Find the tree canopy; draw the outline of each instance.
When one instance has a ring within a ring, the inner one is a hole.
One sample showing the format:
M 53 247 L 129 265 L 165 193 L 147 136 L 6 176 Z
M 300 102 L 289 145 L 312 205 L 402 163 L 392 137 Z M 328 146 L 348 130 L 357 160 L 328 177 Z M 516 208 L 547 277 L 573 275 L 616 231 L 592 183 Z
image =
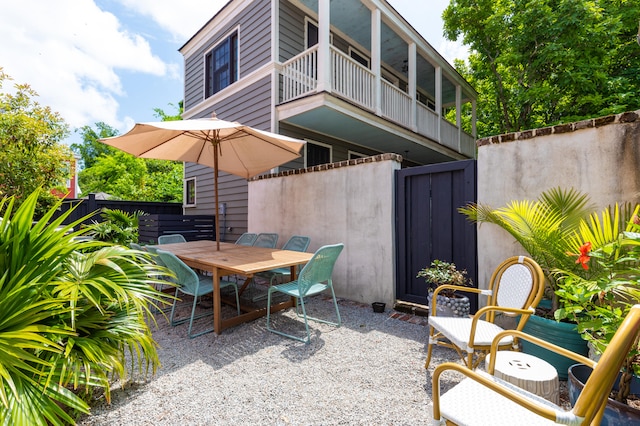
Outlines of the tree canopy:
M 161 160 L 141 159 L 99 142 L 99 139 L 118 135 L 118 131 L 104 122 L 95 123 L 95 129 L 90 126 L 85 126 L 79 130 L 83 138 L 83 144 L 73 144 L 72 148 L 81 156 L 84 168 L 79 174 L 79 184 L 83 195 L 99 192 L 104 192 L 116 199 L 147 201 L 182 202 L 183 178 L 183 168 L 182 163 Z M 164 121 L 180 119 L 180 115 L 182 111 L 182 102 L 180 102 L 177 116 L 169 115 L 159 108 L 154 109 L 156 116 Z
M 4 84 L 13 79 L 0 68 L 0 198 L 14 196 L 18 205 L 30 194 L 39 189 L 40 195 L 36 215 L 45 211 L 55 202 L 56 198 L 50 191 L 56 190 L 65 194 L 67 180 L 70 176 L 73 156 L 68 147 L 61 142 L 69 133 L 68 126 L 58 113 L 45 106 L 40 105 L 35 99 L 38 95 L 28 84 L 15 84 L 12 92 L 4 92 Z
M 458 69 L 478 91 L 478 136 L 483 136 L 529 129 L 632 110 L 640 108 L 640 48 L 636 42 L 637 21 L 640 16 L 640 3 L 636 0 L 452 0 L 443 13 L 445 37 L 452 41 L 462 37 L 462 42 L 470 47 L 471 53 L 467 63 L 456 62 Z

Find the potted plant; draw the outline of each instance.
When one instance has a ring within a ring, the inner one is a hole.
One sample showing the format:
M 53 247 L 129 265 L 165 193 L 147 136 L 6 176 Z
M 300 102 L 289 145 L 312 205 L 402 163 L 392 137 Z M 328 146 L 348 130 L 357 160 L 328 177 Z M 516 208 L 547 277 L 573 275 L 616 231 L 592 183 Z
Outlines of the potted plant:
M 470 204 L 458 210 L 471 220 L 480 223 L 493 223 L 507 231 L 529 254 L 541 267 L 545 273 L 547 289 L 546 293 L 548 305 L 541 304 L 524 327 L 523 331 L 580 354 L 587 355 L 588 349 L 585 341 L 578 332 L 576 323 L 568 317 L 556 318 L 555 311 L 563 309 L 566 300 L 562 293 L 558 294 L 557 270 L 578 274 L 584 271 L 582 263 L 576 261 L 576 257 L 567 256 L 567 253 L 584 253 L 587 248 L 583 243 L 590 240 L 594 249 L 615 240 L 624 227 L 625 221 L 632 217 L 632 208 L 628 204 L 623 208 L 616 206 L 604 210 L 601 219 L 593 210 L 592 204 L 587 195 L 573 189 L 553 188 L 544 192 L 535 200 L 513 201 L 498 209 L 483 205 Z M 566 380 L 568 368 L 574 361 L 527 342 L 522 342 L 523 351 L 544 359 L 556 367 L 560 379 Z
M 470 309 L 470 303 L 469 298 L 461 294 L 457 293 L 455 289 L 443 287 L 440 291 L 435 292 L 438 287 L 449 285 L 468 287 L 473 285 L 472 281 L 468 278 L 466 270 L 458 270 L 454 263 L 436 259 L 431 262 L 430 266 L 422 269 L 417 273 L 417 278 L 424 278 L 428 286 L 428 299 L 432 308 L 434 305 L 432 299 L 434 292 L 436 293 L 436 311 L 438 316 L 455 316 L 464 317 L 469 315 Z
M 558 320 L 568 318 L 576 323 L 578 331 L 584 339 L 590 343 L 597 354 L 603 352 L 632 306 L 640 301 L 640 229 L 640 220 L 637 215 L 640 206 L 636 206 L 634 217 L 628 223 L 625 231 L 621 232 L 616 239 L 591 250 L 591 242 L 586 242 L 581 246 L 585 249 L 579 254 L 577 262 L 583 266 L 581 274 L 559 270 L 554 271 L 558 285 L 557 295 L 563 302 L 563 308 L 556 310 L 555 315 Z M 620 415 L 627 420 L 632 419 L 636 422 L 640 422 L 640 349 L 637 343 L 629 353 L 620 372 L 618 383 L 612 392 L 610 406 L 605 412 L 605 418 L 618 419 Z M 571 397 L 577 397 L 591 372 L 588 366 L 577 364 L 569 368 L 569 388 Z

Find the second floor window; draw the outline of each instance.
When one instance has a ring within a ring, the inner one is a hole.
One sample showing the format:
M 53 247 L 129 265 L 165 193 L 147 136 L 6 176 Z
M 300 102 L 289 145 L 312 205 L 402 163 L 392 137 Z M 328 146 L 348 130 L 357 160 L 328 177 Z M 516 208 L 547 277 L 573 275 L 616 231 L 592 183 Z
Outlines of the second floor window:
M 237 32 L 234 32 L 205 56 L 205 76 L 206 80 L 205 89 L 205 97 L 209 97 L 238 80 L 237 64 L 238 60 L 238 39 Z

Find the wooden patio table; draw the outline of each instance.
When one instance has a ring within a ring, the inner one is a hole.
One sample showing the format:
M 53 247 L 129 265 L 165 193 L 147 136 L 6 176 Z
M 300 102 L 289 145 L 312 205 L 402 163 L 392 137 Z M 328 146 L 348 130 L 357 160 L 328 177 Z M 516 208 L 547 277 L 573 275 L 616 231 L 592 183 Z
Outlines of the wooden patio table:
M 225 319 L 221 319 L 221 311 L 220 278 L 232 274 L 240 274 L 251 278 L 256 273 L 284 267 L 290 267 L 292 280 L 296 278 L 296 266 L 307 263 L 312 257 L 312 253 L 239 245 L 231 243 L 220 243 L 220 250 L 216 251 L 216 241 L 202 240 L 198 241 L 160 245 L 161 249 L 173 253 L 190 267 L 211 272 L 213 277 L 213 288 L 214 332 L 218 334 L 225 329 L 266 315 L 268 307 L 257 308 L 240 304 L 241 315 Z M 271 313 L 295 306 L 296 301 L 294 297 L 289 300 L 275 304 L 271 307 Z

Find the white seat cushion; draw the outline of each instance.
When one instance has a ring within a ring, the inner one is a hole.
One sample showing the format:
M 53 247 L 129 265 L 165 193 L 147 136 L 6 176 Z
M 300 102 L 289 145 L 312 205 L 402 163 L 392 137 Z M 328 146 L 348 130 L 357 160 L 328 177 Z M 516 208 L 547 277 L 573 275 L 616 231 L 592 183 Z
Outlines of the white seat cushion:
M 472 321 L 470 318 L 430 316 L 428 320 L 429 325 L 433 327 L 440 332 L 454 344 L 463 350 L 467 349 L 471 329 Z M 479 320 L 476 327 L 476 331 L 473 344 L 475 346 L 490 346 L 493 339 L 499 332 L 504 331 L 501 327 L 487 321 Z M 501 340 L 500 345 L 510 344 L 514 339 L 510 336 Z
M 525 425 L 530 426 L 559 424 L 537 415 L 518 404 L 469 378 L 465 378 L 458 384 L 441 396 L 440 401 L 440 409 L 443 417 L 459 425 L 476 425 L 480 426 L 493 425 Z M 521 395 L 553 409 L 564 419 L 563 424 L 580 424 L 580 419 L 575 417 L 571 412 L 567 412 L 551 402 L 523 390 L 507 382 L 479 371 L 477 372 L 511 389 Z

